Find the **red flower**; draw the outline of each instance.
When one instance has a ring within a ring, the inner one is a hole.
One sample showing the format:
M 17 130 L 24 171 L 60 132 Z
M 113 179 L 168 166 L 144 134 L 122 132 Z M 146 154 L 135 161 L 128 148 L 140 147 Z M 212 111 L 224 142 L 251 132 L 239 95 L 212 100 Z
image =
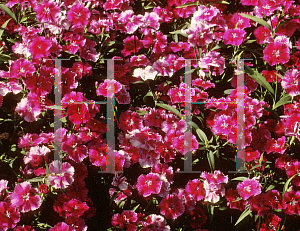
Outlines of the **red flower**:
M 4 231 L 11 228 L 14 228 L 16 225 L 20 220 L 20 214 L 15 207 L 10 204 L 11 203 L 4 202 L 0 202 L 0 230 L 4 230 Z
M 50 54 L 51 42 L 47 39 L 44 37 L 40 36 L 35 38 L 34 38 L 31 42 L 29 46 L 29 50 L 32 56 L 37 59 L 44 58 L 48 57 Z
M 240 29 L 236 28 L 238 29 L 230 29 L 226 30 L 223 36 L 224 42 L 224 44 L 228 44 L 236 46 L 242 45 L 241 44 L 245 39 L 246 32 L 244 30 Z
M 293 214 L 300 215 L 300 191 L 296 191 L 292 190 L 290 191 L 285 193 L 284 195 L 283 202 L 286 203 L 286 209 L 283 210 L 286 214 L 291 215 L 295 215 Z
M 193 197 L 196 201 L 199 201 L 204 198 L 206 194 L 204 189 L 203 184 L 200 180 L 196 179 L 192 180 L 190 180 L 187 184 L 185 188 L 185 191 L 192 195 Z
M 83 215 L 83 213 L 89 209 L 89 206 L 84 202 L 82 202 L 76 199 L 72 199 L 63 204 L 63 208 L 66 212 L 66 217 L 72 216 L 76 218 L 78 218 Z
M 276 43 L 269 43 L 263 52 L 264 56 L 264 60 L 268 62 L 271 66 L 273 66 L 277 64 L 284 64 L 288 62 L 290 58 L 289 52 L 289 48 L 285 45 L 278 42 L 274 42 Z
M 161 214 L 162 214 L 168 219 L 175 219 L 179 216 L 180 216 L 184 213 L 185 209 L 184 205 L 181 199 L 175 194 L 170 194 L 165 198 L 163 198 L 159 205 Z
M 73 5 L 67 14 L 67 18 L 75 27 L 79 27 L 79 28 L 83 27 L 88 24 L 89 20 L 87 19 L 89 19 L 91 15 L 90 11 L 81 4 L 77 3 L 78 4 Z

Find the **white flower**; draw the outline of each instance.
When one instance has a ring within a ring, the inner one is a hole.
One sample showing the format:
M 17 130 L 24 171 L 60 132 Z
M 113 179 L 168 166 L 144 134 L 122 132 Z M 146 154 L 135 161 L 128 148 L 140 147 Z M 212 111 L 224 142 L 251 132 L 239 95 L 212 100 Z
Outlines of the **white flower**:
M 154 80 L 157 74 L 157 70 L 156 72 L 153 68 L 154 67 L 148 66 L 145 68 L 138 68 L 134 70 L 133 76 L 136 77 L 141 77 L 145 82 L 145 80 L 150 79 Z

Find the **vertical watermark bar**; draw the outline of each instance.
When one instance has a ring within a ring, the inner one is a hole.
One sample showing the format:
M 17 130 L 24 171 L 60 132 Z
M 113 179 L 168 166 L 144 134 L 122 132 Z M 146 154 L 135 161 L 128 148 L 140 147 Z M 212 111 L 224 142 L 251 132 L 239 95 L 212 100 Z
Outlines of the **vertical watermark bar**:
M 106 172 L 111 173 L 115 173 L 115 135 L 114 114 L 114 108 L 115 104 L 114 93 L 114 60 L 108 58 L 107 63 L 107 77 L 108 81 L 107 90 L 107 159 Z M 108 150 L 111 149 L 111 151 Z
M 62 150 L 61 146 L 62 144 L 62 140 L 57 140 L 62 138 L 62 134 L 58 134 L 56 133 L 61 132 L 62 124 L 62 117 L 60 107 L 61 109 L 62 91 L 62 85 L 61 87 L 62 79 L 61 68 L 62 64 L 62 60 L 70 60 L 68 59 L 55 59 L 55 86 L 54 90 L 55 100 L 55 104 L 54 125 L 54 133 L 58 136 L 54 141 L 54 160 L 58 160 L 62 162 L 61 152 Z
M 236 145 L 237 149 L 236 162 L 236 171 L 229 171 L 229 173 L 248 173 L 245 166 L 245 136 L 244 129 L 245 119 L 244 106 L 245 108 L 244 101 L 244 85 L 245 87 L 244 78 L 244 59 L 238 59 L 237 62 L 237 136 Z
M 192 151 L 188 151 L 191 146 L 192 148 L 192 135 L 191 137 L 192 131 L 192 121 L 191 92 L 192 79 L 191 68 L 191 60 L 193 59 L 189 59 L 185 60 L 185 68 L 184 81 L 186 85 L 185 90 L 185 118 L 186 128 L 187 128 L 184 135 L 184 151 L 185 155 L 184 155 L 186 159 L 184 161 L 184 170 L 176 173 L 203 173 L 200 171 L 193 171 L 192 168 L 192 155 L 193 155 Z

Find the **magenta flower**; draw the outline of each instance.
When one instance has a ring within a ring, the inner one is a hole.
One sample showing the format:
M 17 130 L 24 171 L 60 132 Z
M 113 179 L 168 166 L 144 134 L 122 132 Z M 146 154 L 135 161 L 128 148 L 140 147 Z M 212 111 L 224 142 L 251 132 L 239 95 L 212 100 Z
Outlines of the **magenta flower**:
M 33 167 L 40 165 L 43 161 L 43 160 L 46 156 L 51 150 L 45 146 L 39 147 L 41 146 L 34 146 L 36 147 L 31 147 L 29 152 L 27 152 L 27 154 L 24 158 L 24 163 L 27 164 L 30 162 Z
M 143 174 L 138 177 L 137 182 L 135 187 L 138 189 L 139 194 L 145 197 L 147 197 L 151 195 L 152 194 L 157 194 L 160 192 L 162 185 L 162 181 L 159 176 L 159 175 L 154 173 L 150 173 L 146 175 L 143 175 Z
M 55 188 L 63 189 L 66 188 L 73 183 L 74 179 L 73 177 L 75 172 L 74 168 L 71 164 L 67 162 L 61 163 L 60 161 L 56 160 L 52 162 L 49 167 L 50 173 L 49 178 L 48 176 L 49 184 L 51 185 Z
M 296 69 L 290 69 L 292 70 L 288 70 L 285 74 L 284 77 L 281 82 L 282 87 L 284 88 L 285 92 L 292 96 L 296 96 L 300 94 L 300 71 Z
M 53 227 L 48 230 L 50 231 L 76 231 L 76 229 L 71 226 L 70 226 L 64 222 L 61 222 L 57 224 Z
M 274 42 L 276 43 L 269 43 L 263 52 L 264 56 L 264 60 L 268 62 L 271 66 L 273 66 L 277 64 L 284 64 L 288 62 L 290 58 L 289 52 L 289 48 L 286 46 L 278 42 Z
M 37 59 L 44 58 L 48 57 L 50 54 L 51 42 L 47 41 L 49 40 L 44 37 L 40 36 L 39 37 L 35 37 L 31 42 L 29 46 L 29 50 L 32 56 Z
M 178 137 L 180 138 L 175 137 L 173 144 L 173 145 L 180 153 L 184 155 L 189 152 L 194 150 L 198 149 L 198 142 L 195 136 L 190 132 L 183 133 L 185 134 Z
M 11 195 L 11 203 L 19 209 L 19 211 L 24 212 L 32 211 L 38 209 L 41 205 L 41 198 L 38 194 L 38 190 L 36 188 L 32 188 L 30 182 L 24 182 L 19 184 L 15 187 L 14 191 Z
M 113 95 L 119 92 L 122 88 L 122 86 L 118 81 L 114 80 L 105 79 L 104 82 L 99 85 L 98 86 L 98 82 L 95 83 L 97 89 L 96 92 L 97 96 L 102 95 L 109 98 L 113 98 Z
M 11 63 L 10 68 L 10 78 L 20 78 L 21 76 L 25 77 L 30 76 L 36 71 L 35 67 L 31 64 L 31 62 L 26 59 L 23 59 L 21 58 Z
M 119 226 L 120 229 L 131 231 L 135 231 L 137 230 L 137 226 L 136 226 L 138 218 L 137 213 L 133 211 L 129 210 L 124 210 L 121 214 L 117 214 L 119 213 L 113 215 L 111 223 L 114 227 Z
M 73 5 L 67 14 L 67 19 L 76 27 L 81 28 L 88 24 L 89 20 L 87 19 L 89 19 L 91 15 L 90 11 L 81 4 L 77 3 L 78 4 Z
M 226 30 L 223 36 L 224 42 L 224 44 L 229 45 L 227 44 L 237 46 L 241 45 L 241 43 L 245 40 L 246 32 L 242 29 L 238 29 L 239 28 L 235 29 L 230 29 Z
M 161 214 L 162 214 L 168 219 L 175 219 L 180 216 L 184 213 L 185 209 L 184 205 L 181 199 L 175 194 L 168 194 L 166 198 L 163 198 L 159 205 Z
M 28 98 L 23 98 L 17 105 L 15 111 L 21 115 L 19 116 L 24 116 L 24 119 L 28 122 L 38 121 L 37 120 L 42 110 L 40 107 L 39 103 L 33 101 L 29 101 Z
M 78 218 L 83 215 L 83 213 L 89 209 L 89 206 L 84 202 L 82 202 L 76 199 L 71 199 L 63 204 L 63 210 L 67 211 L 66 212 L 66 217 L 73 216 L 71 217 Z
M 45 0 L 38 4 L 34 7 L 34 11 L 36 12 L 36 16 L 38 20 L 42 23 L 56 23 L 58 19 L 60 11 L 60 7 L 53 1 L 45 1 Z
M 255 196 L 261 193 L 261 189 L 262 187 L 258 180 L 258 179 L 253 178 L 251 179 L 246 178 L 243 182 L 240 182 L 237 186 L 237 190 L 239 194 L 242 198 L 243 200 L 247 200 L 249 197 L 254 196 Z
M 193 179 L 195 180 L 190 180 L 187 184 L 185 188 L 185 191 L 193 196 L 193 198 L 197 201 L 198 201 L 202 200 L 205 196 L 205 189 L 204 191 L 203 183 L 199 180 L 197 179 Z
M 0 202 L 0 229 L 1 231 L 5 231 L 8 229 L 14 228 L 16 225 L 20 220 L 20 214 L 18 210 L 12 204 L 5 202 Z

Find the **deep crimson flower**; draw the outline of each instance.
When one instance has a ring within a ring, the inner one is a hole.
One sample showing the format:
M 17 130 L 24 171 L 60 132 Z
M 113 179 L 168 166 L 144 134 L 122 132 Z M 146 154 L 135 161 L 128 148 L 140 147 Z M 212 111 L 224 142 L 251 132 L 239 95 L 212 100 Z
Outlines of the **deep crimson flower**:
M 268 62 L 271 66 L 273 66 L 277 64 L 284 64 L 288 62 L 290 58 L 289 52 L 289 48 L 286 46 L 278 42 L 274 42 L 276 43 L 269 43 L 263 52 L 264 56 L 264 60 Z
M 32 188 L 30 182 L 24 182 L 19 184 L 15 187 L 14 191 L 11 195 L 11 203 L 15 206 L 22 212 L 27 212 L 29 211 L 38 209 L 41 205 L 41 198 L 38 194 L 38 190 L 36 188 Z
M 88 149 L 87 148 L 83 143 L 82 145 L 82 139 L 78 136 L 74 134 L 68 134 L 66 141 L 65 140 L 62 144 L 62 150 L 68 153 L 69 157 L 77 163 L 79 163 L 83 161 L 87 156 Z
M 35 13 L 36 11 L 36 16 L 38 20 L 42 23 L 56 23 L 58 19 L 60 11 L 61 11 L 59 6 L 53 1 L 45 1 L 45 0 L 40 3 L 38 3 L 34 8 Z
M 161 214 L 162 214 L 168 219 L 175 219 L 183 214 L 185 210 L 185 208 L 181 199 L 175 194 L 168 194 L 166 198 L 163 198 L 159 205 Z
M 295 215 L 293 214 L 300 215 L 300 191 L 296 191 L 292 190 L 291 191 L 285 192 L 284 195 L 283 201 L 286 205 L 286 209 L 283 210 L 286 214 L 291 215 Z
M 40 36 L 35 38 L 31 41 L 31 42 L 29 46 L 29 50 L 32 56 L 37 59 L 44 58 L 48 57 L 50 54 L 51 43 L 47 38 Z
M 18 210 L 11 204 L 7 202 L 0 202 L 0 230 L 6 231 L 7 229 L 14 228 L 16 225 L 20 220 L 20 214 Z
M 196 179 L 192 180 L 190 180 L 187 184 L 185 188 L 185 191 L 193 196 L 193 198 L 197 201 L 198 201 L 202 200 L 205 196 L 206 195 L 205 192 L 203 185 L 203 184 L 200 180 Z
M 250 162 L 250 161 L 259 159 L 261 154 L 260 154 L 258 150 L 256 150 L 254 151 L 252 147 L 247 147 L 245 150 L 245 161 Z M 240 157 L 239 155 L 238 153 L 238 157 Z
M 192 228 L 198 228 L 202 226 L 206 223 L 207 217 L 205 214 L 204 210 L 198 206 L 196 206 L 194 210 L 190 211 L 189 214 L 191 216 L 192 222 L 190 224 Z
M 53 227 L 48 230 L 50 231 L 76 231 L 76 229 L 71 226 L 70 226 L 64 222 L 61 222 L 57 224 Z
M 286 168 L 286 173 L 289 178 L 295 175 L 297 175 L 291 180 L 292 184 L 298 187 L 300 186 L 300 162 L 299 162 L 296 160 L 291 160 L 293 161 L 289 162 L 288 166 Z
M 248 200 L 249 205 L 250 203 L 250 210 L 258 212 L 258 216 L 264 216 L 265 214 L 271 210 L 271 205 L 270 203 L 269 198 L 265 193 L 261 193 L 256 196 L 252 197 L 251 196 Z
M 279 82 L 281 81 L 281 78 L 277 77 L 277 71 L 276 70 L 270 71 L 265 70 L 263 71 L 262 72 L 262 73 L 266 79 L 267 82 L 276 82 L 276 76 L 277 78 L 278 83 Z
M 138 214 L 133 211 L 129 210 L 124 210 L 121 214 L 117 214 L 119 213 L 113 215 L 112 220 L 111 222 L 114 227 L 118 226 L 122 229 L 124 229 L 130 231 L 136 231 L 137 229 L 136 222 L 137 224 L 138 218 Z
M 90 9 L 85 8 L 84 5 L 77 3 L 75 4 L 74 4 L 68 12 L 67 14 L 67 18 L 75 27 L 79 28 L 83 27 L 88 24 L 89 20 L 88 19 L 90 18 L 91 14 L 89 10 Z
M 248 203 L 242 199 L 239 194 L 237 190 L 234 190 L 230 188 L 225 192 L 225 196 L 228 202 L 227 201 L 227 206 L 228 206 L 232 209 L 237 209 L 241 211 L 244 211 L 246 207 L 246 203 Z
M 49 165 L 50 174 L 48 178 L 49 182 L 49 184 L 55 188 L 59 188 L 63 189 L 66 188 L 73 183 L 74 179 L 73 176 L 75 171 L 73 166 L 69 163 L 67 162 L 61 163 L 60 161 L 56 160 Z
M 284 209 L 286 206 L 286 204 L 282 201 L 280 193 L 276 190 L 269 190 L 265 195 L 267 199 L 270 203 L 271 207 L 276 210 L 279 209 Z
M 138 190 L 139 194 L 145 197 L 147 197 L 151 195 L 152 194 L 157 194 L 160 192 L 162 185 L 162 181 L 159 176 L 159 175 L 154 173 L 150 173 L 146 175 L 140 175 L 137 180 L 136 187 Z
M 258 44 L 260 44 L 265 43 L 266 39 L 270 37 L 271 37 L 271 33 L 269 29 L 261 25 L 262 26 L 257 27 L 254 31 L 254 35 L 256 36 Z
M 139 40 L 137 36 L 131 35 L 133 36 L 129 36 L 125 39 L 124 40 L 124 47 L 122 51 L 121 51 L 123 56 L 125 57 L 138 52 L 143 46 L 143 43 Z
M 89 209 L 89 206 L 84 202 L 82 202 L 76 199 L 72 199 L 63 204 L 63 208 L 66 212 L 66 217 L 72 216 L 73 217 L 78 218 L 83 215 L 83 213 Z
M 266 144 L 266 148 L 267 154 L 271 153 L 272 152 L 283 154 L 284 153 L 286 149 L 285 142 L 285 136 L 282 137 L 277 139 L 278 140 L 272 139 L 268 140 Z
M 264 218 L 263 223 L 262 221 L 261 228 L 258 230 L 263 231 L 278 230 L 280 224 L 281 218 L 276 215 L 271 213 L 267 213 Z
M 26 225 L 24 226 L 18 226 L 14 228 L 14 231 L 35 231 L 35 229 L 30 226 Z

